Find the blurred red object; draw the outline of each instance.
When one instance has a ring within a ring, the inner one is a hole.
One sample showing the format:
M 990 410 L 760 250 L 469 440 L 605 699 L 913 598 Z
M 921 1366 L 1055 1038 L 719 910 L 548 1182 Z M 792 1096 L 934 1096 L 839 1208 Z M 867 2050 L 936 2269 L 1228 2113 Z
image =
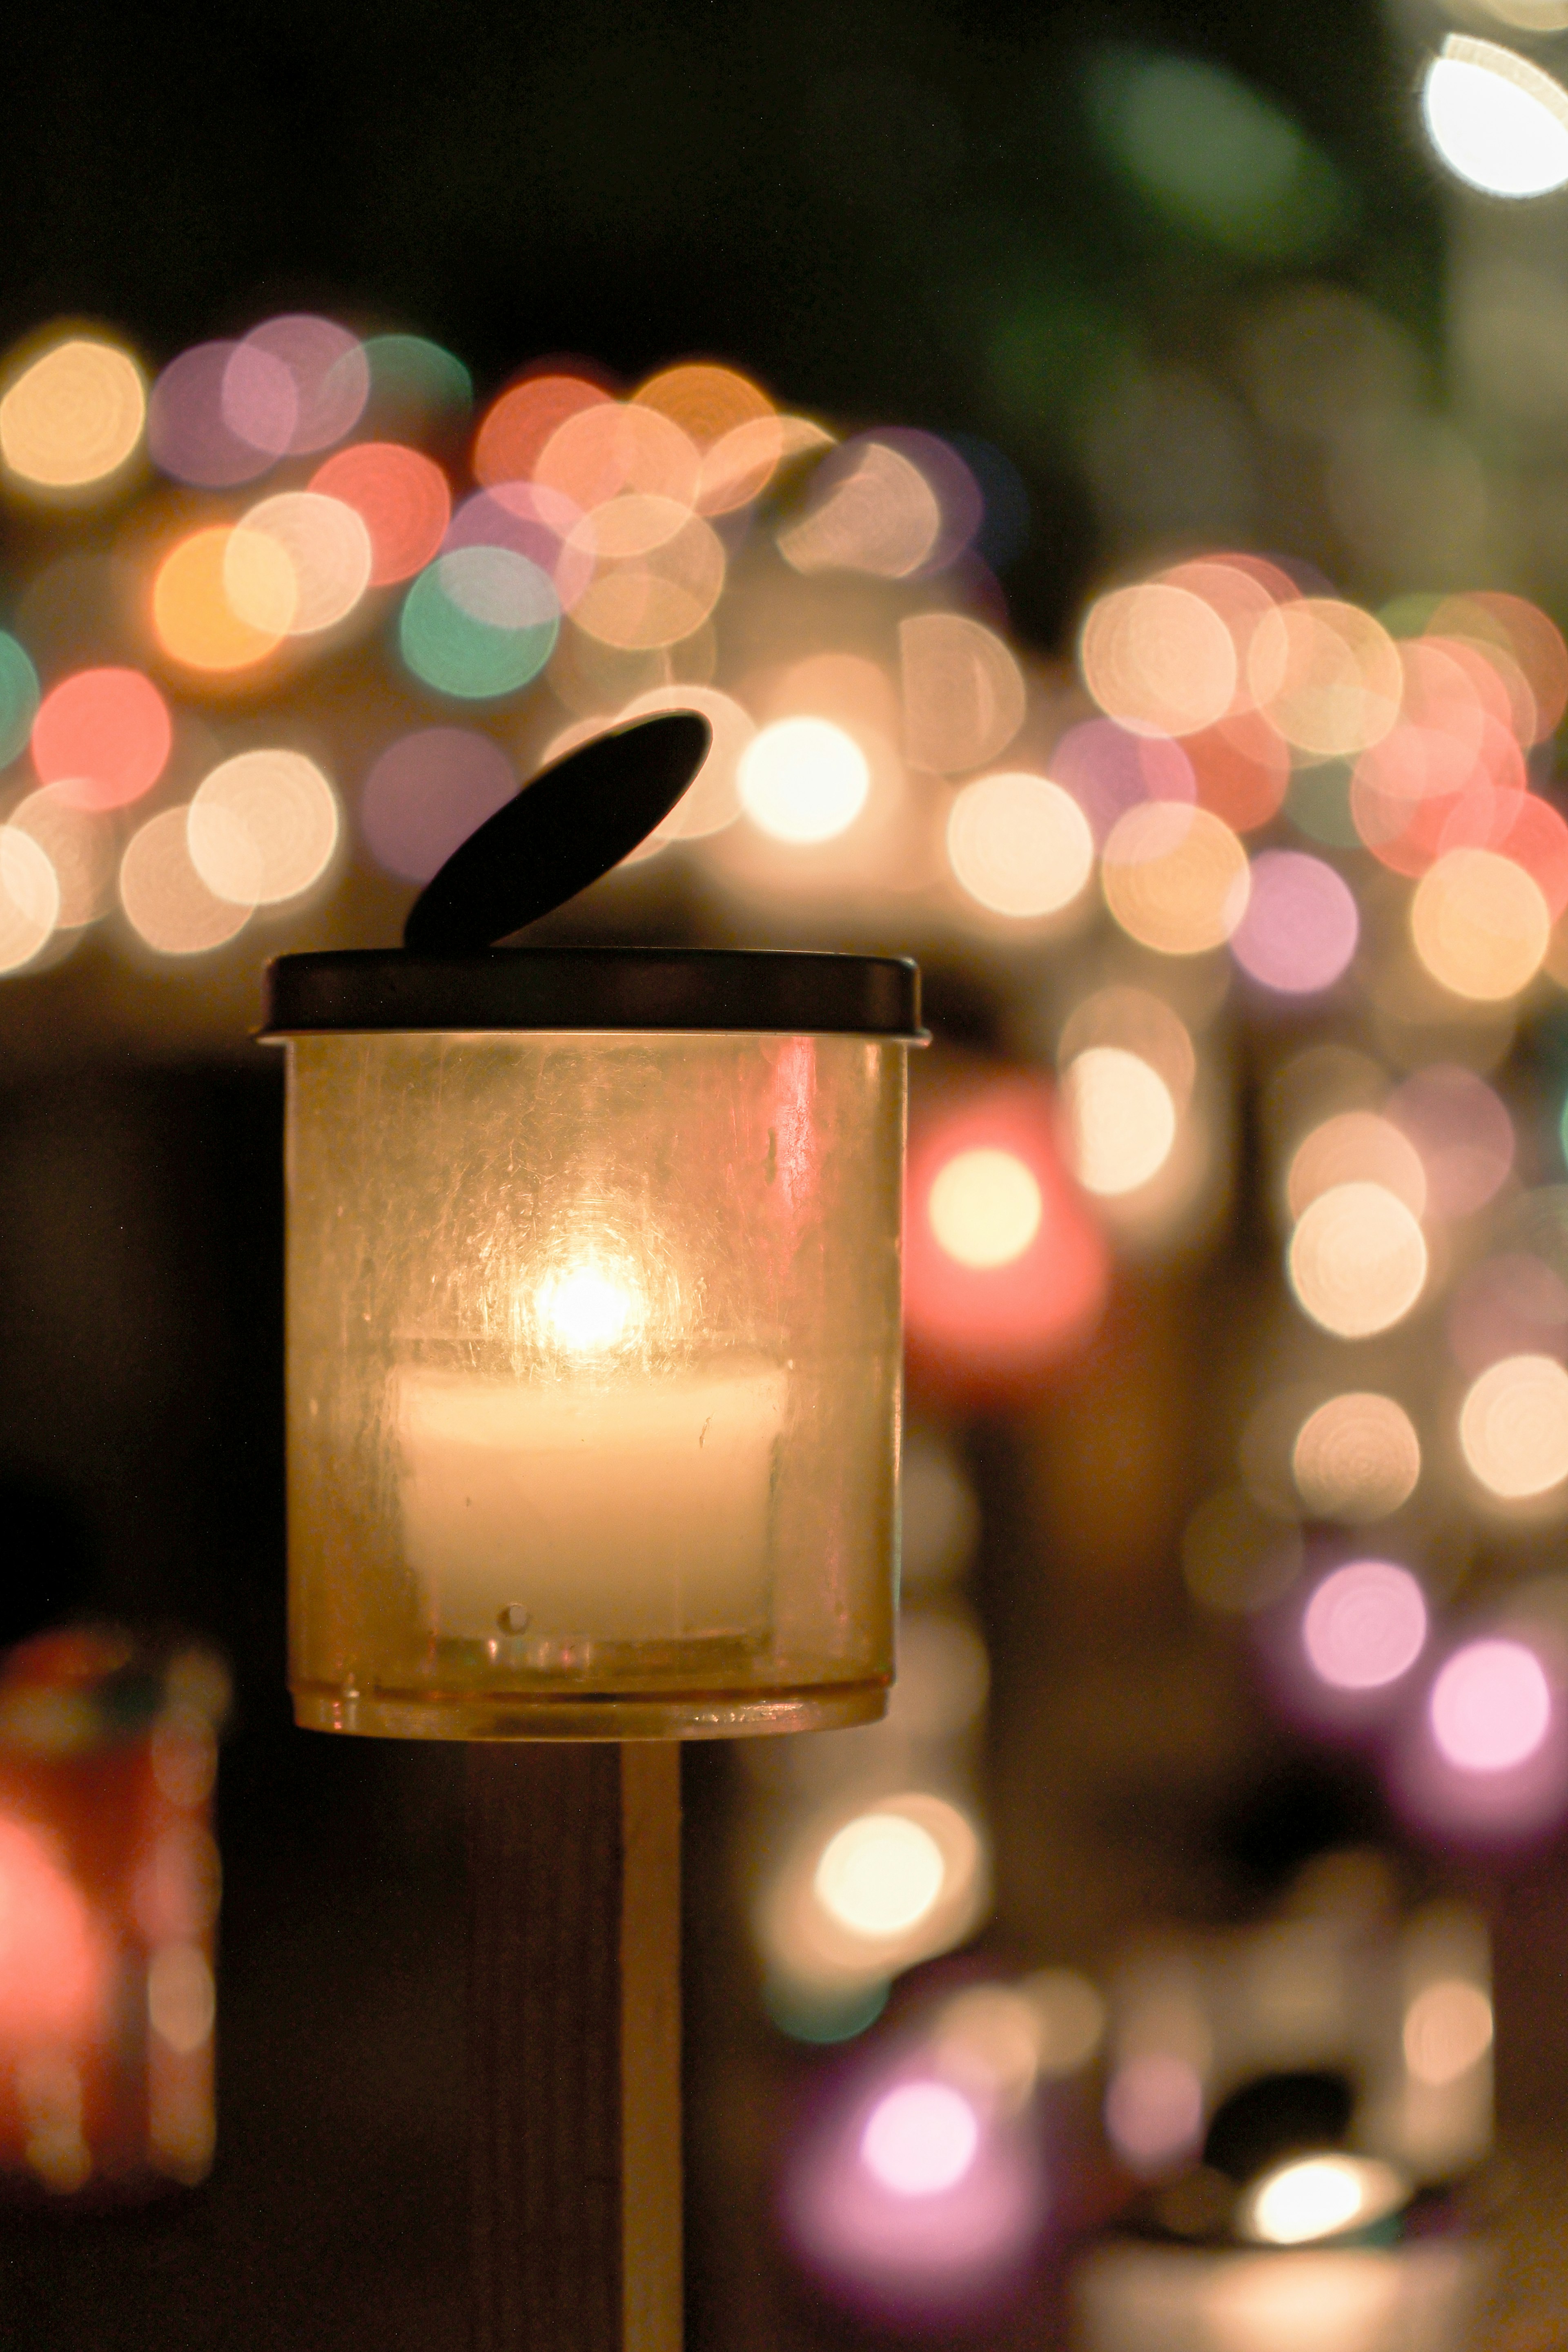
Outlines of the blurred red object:
M 218 1725 L 226 1701 L 226 1680 L 215 1659 L 193 1648 L 152 1654 L 120 1633 L 91 1626 L 48 1633 L 12 1651 L 0 1668 L 0 2192 L 59 2200 L 137 2197 L 171 2182 L 194 2183 L 209 2169 L 214 2142 L 214 1937 L 219 1895 L 218 1853 L 210 1829 Z
M 1076 1352 L 1092 1335 L 1105 1306 L 1111 1269 L 1106 1238 L 1065 1165 L 1062 1116 L 1053 1088 L 1039 1076 L 1009 1074 L 969 1078 L 913 1114 L 908 1160 L 904 1251 L 904 1299 L 909 1367 L 915 1385 L 957 1402 L 1004 1401 Z

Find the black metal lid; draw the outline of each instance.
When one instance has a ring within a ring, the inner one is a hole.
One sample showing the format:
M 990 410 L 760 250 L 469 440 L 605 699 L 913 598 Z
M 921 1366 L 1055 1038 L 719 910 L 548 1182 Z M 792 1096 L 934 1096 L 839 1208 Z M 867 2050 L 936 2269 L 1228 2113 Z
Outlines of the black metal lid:
M 615 947 L 548 950 L 500 949 L 473 955 L 431 955 L 401 950 L 350 950 L 295 954 L 277 959 L 267 970 L 263 1035 L 404 1031 L 709 1031 L 845 1034 L 921 1044 L 918 968 L 911 959 L 787 950 L 671 950 Z

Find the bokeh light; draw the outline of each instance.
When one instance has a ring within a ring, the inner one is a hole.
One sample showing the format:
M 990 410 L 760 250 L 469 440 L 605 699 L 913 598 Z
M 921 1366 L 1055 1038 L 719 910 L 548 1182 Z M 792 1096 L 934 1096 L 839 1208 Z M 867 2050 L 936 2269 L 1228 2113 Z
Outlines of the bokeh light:
M 1391 1095 L 1385 1108 L 1387 1118 L 1409 1137 L 1420 1153 L 1426 1170 L 1428 1202 L 1434 1213 L 1448 1219 L 1472 1215 L 1496 1196 L 1512 1169 L 1516 1147 L 1512 1121 L 1494 1090 L 1474 1073 L 1455 1065 L 1434 1065 L 1412 1076 Z
M 1388 1517 L 1413 1495 L 1421 1473 L 1421 1452 L 1416 1432 L 1404 1408 L 1394 1398 L 1374 1391 L 1348 1391 L 1329 1399 L 1306 1418 L 1296 1437 L 1291 1454 L 1292 1475 L 1304 1506 L 1314 1516 L 1356 1525 Z
M 943 1113 L 921 1117 L 912 1123 L 905 1224 L 905 1315 L 913 1366 L 936 1385 L 988 1388 L 1032 1376 L 1080 1343 L 1097 1321 L 1105 1297 L 1109 1268 L 1105 1242 L 1063 1165 L 1056 1105 L 1043 1086 L 1004 1079 Z M 932 1218 L 933 1197 L 950 1168 L 961 1170 L 942 1187 L 946 1215 L 961 1207 L 966 1230 L 977 1198 L 983 1210 L 992 1176 L 1007 1213 L 1006 1231 L 990 1232 L 978 1213 L 961 1244 L 983 1257 L 967 1263 L 946 1245 Z M 1034 1198 L 1007 1163 L 1016 1163 L 1032 1181 L 1040 1209 L 1022 1254 L 983 1259 L 985 1253 L 1013 1249 L 1026 1223 L 1034 1217 Z M 980 1180 L 970 1193 L 965 1161 Z
M 900 1814 L 873 1812 L 854 1818 L 830 1840 L 816 1868 L 814 1885 L 819 1900 L 836 1922 L 859 1936 L 877 1938 L 903 1934 L 932 1912 L 942 1893 L 946 1867 L 940 1847 L 925 1827 Z
M 942 525 L 942 513 L 936 493 L 919 467 L 899 451 L 880 440 L 851 444 L 824 465 L 813 486 L 814 497 L 805 514 L 779 531 L 778 544 L 787 562 L 802 574 L 839 569 L 860 571 L 888 579 L 902 579 L 920 569 L 934 550 Z
M 295 636 L 317 634 L 345 619 L 360 601 L 370 583 L 373 551 L 368 527 L 354 506 L 314 490 L 280 493 L 249 509 L 225 548 L 225 587 L 230 609 L 243 621 L 265 634 L 277 627 Z M 284 616 L 270 581 L 256 561 L 252 542 L 258 537 L 271 541 L 282 553 L 293 587 Z
M 1459 1280 L 1450 1299 L 1446 1320 L 1446 1335 L 1450 1353 L 1461 1370 L 1473 1377 L 1505 1357 L 1568 1357 L 1568 1282 L 1543 1260 L 1526 1251 L 1505 1251 L 1484 1259 Z
M 1413 1142 L 1391 1120 L 1370 1111 L 1351 1110 L 1336 1114 L 1312 1129 L 1292 1155 L 1287 1182 L 1287 1202 L 1292 1216 L 1298 1219 L 1319 1195 L 1335 1186 L 1360 1181 L 1377 1184 L 1398 1198 L 1419 1219 L 1428 1205 L 1426 1167 Z
M 1251 878 L 1245 851 L 1231 829 L 1205 808 L 1154 800 L 1125 812 L 1116 822 L 1104 845 L 1101 884 L 1108 907 L 1122 929 L 1140 944 L 1166 954 L 1188 957 L 1225 944 L 1244 918 Z
M 742 751 L 737 770 L 740 802 L 754 824 L 771 838 L 791 845 L 810 845 L 831 839 L 847 830 L 865 805 L 871 784 L 870 768 L 861 746 L 842 729 L 825 719 L 801 715 L 779 720 L 760 730 Z
M 1081 807 L 1061 787 L 1037 774 L 1016 772 L 984 776 L 962 787 L 949 813 L 946 840 L 954 875 L 967 895 L 988 911 L 1020 920 L 1057 914 L 1080 898 L 1093 873 L 1094 840 Z
M 111 900 L 119 850 L 112 824 L 104 814 L 79 807 L 68 784 L 49 784 L 27 795 L 12 810 L 8 825 L 35 840 L 53 867 L 58 889 L 57 929 L 75 929 L 99 919 Z
M 1176 1105 L 1162 1075 L 1140 1056 L 1121 1045 L 1091 1045 L 1064 1066 L 1061 1090 L 1072 1128 L 1075 1173 L 1085 1190 L 1099 1196 L 1116 1197 L 1136 1191 L 1154 1178 L 1169 1159 L 1177 1133 Z
M 208 952 L 235 938 L 250 919 L 251 908 L 218 897 L 203 879 L 193 860 L 188 839 L 187 810 L 175 806 L 151 817 L 129 841 L 120 866 L 119 887 L 121 906 L 134 931 L 148 947 L 163 955 L 183 957 Z
M 416 730 L 395 740 L 376 759 L 364 783 L 359 819 L 367 842 L 378 862 L 398 877 L 422 883 L 429 880 L 458 845 L 517 792 L 518 777 L 504 749 L 491 738 L 470 729 L 442 727 Z
M 1431 142 L 1441 160 L 1464 182 L 1491 195 L 1517 199 L 1542 195 L 1568 183 L 1568 90 L 1539 67 L 1501 45 L 1462 35 L 1450 35 L 1427 68 L 1421 92 L 1422 112 Z
M 162 774 L 172 749 L 172 727 L 168 707 L 153 684 L 138 670 L 108 667 L 76 672 L 53 688 L 40 704 L 32 730 L 33 762 L 42 782 L 58 784 L 74 805 L 89 810 L 105 810 L 128 804 L 148 791 Z
M 39 680 L 32 661 L 22 646 L 9 635 L 0 631 L 0 767 L 8 764 L 27 745 L 40 697 Z
M 1483 1370 L 1466 1393 L 1459 1414 L 1459 1437 L 1466 1463 L 1482 1486 L 1503 1500 L 1521 1500 L 1545 1495 L 1568 1479 L 1568 1370 L 1555 1359 L 1540 1353 L 1507 1356 Z
M 369 583 L 384 587 L 411 577 L 434 558 L 441 547 L 451 515 L 451 492 L 443 469 L 422 452 L 395 443 L 361 443 L 333 454 L 311 478 L 311 491 L 341 502 L 359 515 L 368 534 L 371 551 Z
M 72 491 L 101 484 L 126 466 L 140 446 L 147 412 L 146 388 L 141 369 L 128 352 L 97 338 L 70 337 L 36 357 L 12 383 L 0 402 L 0 455 L 8 472 L 23 484 L 49 491 Z
M 1107 2136 L 1119 2158 L 1134 2173 L 1153 2177 L 1176 2167 L 1196 2149 L 1201 2138 L 1204 2117 L 1203 2081 L 1191 2063 L 1172 2053 L 1153 2051 L 1130 2053 L 1114 2067 L 1106 2091 L 1104 2115 Z
M 1411 905 L 1411 930 L 1417 955 L 1433 978 L 1457 996 L 1491 1003 L 1516 994 L 1534 977 L 1545 956 L 1551 934 L 1551 914 L 1539 883 L 1512 859 L 1483 847 L 1457 847 L 1437 859 L 1418 883 Z
M 1213 725 L 1230 707 L 1239 679 L 1236 649 L 1228 629 L 1208 604 L 1187 589 L 1155 581 L 1109 593 L 1092 605 L 1080 638 L 1079 657 L 1086 685 L 1102 709 L 1123 725 L 1181 737 Z
M 585 514 L 615 502 L 624 494 L 665 501 L 689 515 L 695 507 L 701 457 L 690 437 L 670 417 L 651 407 L 614 402 L 585 404 L 562 419 L 541 447 L 531 469 L 536 485 L 570 499 Z
M 1039 1232 L 1044 1212 L 1040 1188 L 1030 1168 L 1014 1152 L 983 1147 L 957 1153 L 945 1162 L 933 1180 L 926 1206 L 930 1225 L 939 1247 L 960 1265 L 969 1269 L 988 1269 L 1010 1265 L 1024 1255 Z
M 1552 1720 L 1552 1696 L 1545 1672 L 1535 1653 L 1521 1643 L 1494 1637 L 1469 1643 L 1454 1653 L 1436 1677 L 1428 1702 L 1428 1714 L 1437 1749 L 1451 1765 L 1467 1773 L 1488 1774 L 1506 1772 L 1528 1761 L 1544 1743 Z
M 1067 730 L 1053 749 L 1049 764 L 1051 778 L 1068 791 L 1082 808 L 1097 842 L 1104 843 L 1124 813 L 1149 801 L 1193 803 L 1198 796 L 1193 764 L 1186 748 L 1166 737 L 1141 735 L 1105 719 L 1085 721 Z
M 275 453 L 253 444 L 231 427 L 225 415 L 225 390 L 229 366 L 239 347 L 227 341 L 204 342 L 182 352 L 155 380 L 149 400 L 147 428 L 149 454 L 161 470 L 182 483 L 207 489 L 227 488 L 255 479 L 274 462 Z M 288 378 L 278 363 L 257 356 L 249 364 L 273 375 L 287 398 L 292 393 Z
M 1491 2002 L 1481 1987 L 1463 1978 L 1444 1978 L 1425 1986 L 1409 2003 L 1405 2015 L 1402 2038 L 1405 2059 L 1412 2075 L 1421 2084 L 1438 2090 L 1458 2080 L 1480 2062 L 1492 2044 L 1494 2026 Z
M 880 2184 L 900 2197 L 927 2198 L 952 2188 L 969 2171 L 979 2147 L 979 2122 L 969 2102 L 946 2083 L 913 2081 L 891 2090 L 878 2102 L 866 2124 L 860 2145 L 862 2161 Z
M 1347 970 L 1357 946 L 1360 925 L 1354 895 L 1339 873 L 1323 860 L 1296 850 L 1268 850 L 1253 860 L 1247 909 L 1230 937 L 1231 952 L 1251 979 L 1283 995 L 1306 995 L 1332 986 Z
M 494 700 L 517 692 L 538 675 L 553 653 L 559 628 L 559 601 L 550 578 L 525 557 L 506 549 L 476 545 L 442 555 L 413 581 L 400 615 L 399 640 L 405 663 L 416 676 L 443 694 L 464 700 Z
M 1418 1581 L 1409 1571 L 1385 1560 L 1356 1560 L 1333 1570 L 1314 1588 L 1302 1618 L 1302 1643 L 1310 1667 L 1333 1690 L 1356 1693 L 1382 1689 L 1406 1675 L 1426 1645 L 1428 1622 L 1427 1605 Z
M 335 793 L 320 768 L 302 753 L 284 749 L 259 749 L 235 756 L 213 770 L 199 787 L 188 811 L 188 847 L 198 876 L 217 897 L 240 907 L 273 905 L 299 896 L 326 873 L 340 835 L 340 814 Z
M 1281 2246 L 1302 2245 L 1369 2226 L 1394 2212 L 1410 2195 L 1410 2185 L 1396 2168 L 1374 2158 L 1333 2152 L 1298 2157 L 1269 2171 L 1247 2195 L 1240 2221 L 1243 2234 L 1260 2242 Z
M 1427 1274 L 1427 1251 L 1420 1225 L 1408 1206 L 1383 1184 L 1359 1181 L 1330 1186 L 1307 1205 L 1291 1236 L 1287 1261 L 1291 1285 L 1304 1312 L 1323 1328 L 1343 1339 L 1360 1339 L 1391 1328 L 1407 1314 L 1421 1296 Z
M 59 919 L 61 891 L 57 871 L 44 846 L 29 832 L 10 824 L 0 825 L 0 973 L 24 970 L 47 945 Z
M 662 494 L 631 491 L 593 507 L 572 529 L 567 541 L 569 556 L 592 563 L 587 584 L 570 597 L 574 625 L 601 644 L 629 653 L 651 653 L 676 646 L 703 626 L 716 607 L 725 586 L 727 564 L 723 544 L 712 528 L 682 502 Z
M 954 775 L 998 760 L 1021 727 L 1028 704 L 1024 680 L 1015 656 L 998 634 L 966 615 L 937 613 L 915 615 L 899 624 L 899 652 L 904 752 L 915 766 Z
M 217 677 L 252 668 L 277 649 L 292 620 L 297 591 L 293 568 L 283 547 L 268 536 L 215 524 L 197 530 L 172 547 L 154 576 L 152 603 L 153 624 L 163 652 L 184 667 Z M 239 585 L 247 610 L 267 615 L 264 626 L 244 618 L 230 599 L 230 581 Z
M 1379 623 L 1359 608 L 1333 599 L 1301 598 L 1275 606 L 1261 621 L 1252 638 L 1246 672 L 1249 690 L 1285 740 L 1299 751 L 1314 760 L 1351 757 L 1365 750 L 1392 730 L 1399 715 L 1404 682 L 1398 647 Z
M 475 442 L 473 466 L 476 478 L 485 485 L 532 478 L 540 455 L 559 426 L 580 412 L 609 402 L 610 395 L 602 387 L 578 375 L 545 373 L 526 377 L 501 394 L 486 413 Z
M 306 312 L 276 317 L 253 329 L 230 355 L 224 372 L 222 400 L 224 420 L 233 433 L 270 455 L 308 455 L 329 447 L 350 432 L 365 407 L 371 383 L 369 361 L 358 338 L 334 321 Z

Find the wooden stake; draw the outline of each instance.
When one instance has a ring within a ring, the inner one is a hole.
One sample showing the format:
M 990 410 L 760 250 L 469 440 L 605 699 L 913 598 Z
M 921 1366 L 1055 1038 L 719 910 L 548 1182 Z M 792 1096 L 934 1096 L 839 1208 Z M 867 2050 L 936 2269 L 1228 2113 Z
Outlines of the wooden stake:
M 679 1748 L 672 1743 L 475 1742 L 468 1761 L 470 2168 L 474 2352 L 680 2352 L 682 2338 L 679 1945 Z

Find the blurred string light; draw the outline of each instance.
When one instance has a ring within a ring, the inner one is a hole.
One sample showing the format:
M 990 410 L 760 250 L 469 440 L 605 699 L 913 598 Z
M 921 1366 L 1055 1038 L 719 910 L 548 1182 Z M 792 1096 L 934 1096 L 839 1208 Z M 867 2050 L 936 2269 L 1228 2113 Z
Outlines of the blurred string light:
M 1406 1412 L 1395 1399 L 1380 1393 L 1358 1391 L 1339 1394 L 1314 1410 L 1301 1424 L 1292 1448 L 1291 1469 L 1304 1506 L 1313 1516 L 1353 1523 L 1371 1523 L 1391 1516 L 1414 1493 L 1422 1470 L 1419 1439 Z
M 70 493 L 102 485 L 125 469 L 141 446 L 147 413 L 146 385 L 140 366 L 129 352 L 101 339 L 73 336 L 54 344 L 29 362 L 0 397 L 0 459 L 16 481 L 42 492 Z
M 1492 42 L 1458 34 L 1447 37 L 1439 55 L 1428 63 L 1422 85 L 1422 111 L 1428 134 L 1438 156 L 1459 179 L 1491 195 L 1518 199 L 1542 195 L 1568 184 L 1568 93 L 1554 78 L 1513 50 Z
M 1418 1659 L 1427 1643 L 1428 1622 L 1425 1599 L 1418 1581 L 1405 1569 L 1383 1560 L 1348 1562 L 1327 1576 L 1313 1589 L 1302 1618 L 1301 1638 L 1308 1663 L 1320 1679 L 1333 1690 L 1343 1692 L 1380 1691 L 1403 1678 Z

